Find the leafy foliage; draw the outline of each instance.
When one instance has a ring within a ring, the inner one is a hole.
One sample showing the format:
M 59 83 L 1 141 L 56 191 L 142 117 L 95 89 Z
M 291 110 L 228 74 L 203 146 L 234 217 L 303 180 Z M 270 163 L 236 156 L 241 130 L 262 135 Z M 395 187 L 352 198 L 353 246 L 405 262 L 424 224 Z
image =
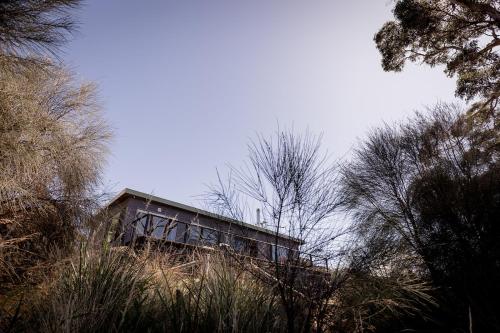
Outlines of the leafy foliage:
M 456 76 L 457 81 L 456 95 L 469 100 L 478 97 L 483 99 L 479 107 L 488 106 L 493 110 L 496 106 L 500 97 L 500 57 L 497 50 L 500 45 L 500 3 L 495 0 L 480 1 L 462 0 L 397 0 L 393 11 L 395 20 L 385 23 L 375 36 L 375 41 L 382 56 L 382 65 L 385 71 L 401 71 L 406 61 L 421 61 L 431 66 L 444 65 L 446 74 L 451 77 Z

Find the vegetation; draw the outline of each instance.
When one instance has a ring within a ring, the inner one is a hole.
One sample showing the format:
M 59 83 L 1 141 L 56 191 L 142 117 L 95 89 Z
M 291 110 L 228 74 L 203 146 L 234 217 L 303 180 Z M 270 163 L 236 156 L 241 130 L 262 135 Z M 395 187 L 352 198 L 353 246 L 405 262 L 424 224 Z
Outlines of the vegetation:
M 387 261 L 391 254 L 397 258 L 407 256 L 419 258 L 406 268 L 418 269 L 421 275 L 428 276 L 458 317 L 454 320 L 458 326 L 466 327 L 471 320 L 478 329 L 493 331 L 500 329 L 495 311 L 491 312 L 498 297 L 498 287 L 495 282 L 500 276 L 498 237 L 500 233 L 497 223 L 500 211 L 499 191 L 500 187 L 499 161 L 500 153 L 498 145 L 489 145 L 491 132 L 483 131 L 480 136 L 468 126 L 463 113 L 454 106 L 442 105 L 433 109 L 429 116 L 418 115 L 411 121 L 399 126 L 382 128 L 373 132 L 368 139 L 356 152 L 352 161 L 343 168 L 343 190 L 345 206 L 353 215 L 370 255 L 378 256 L 382 253 Z
M 303 258 L 289 251 L 282 253 L 278 239 L 280 233 L 305 241 L 300 251 L 320 256 L 325 261 L 320 263 L 340 266 L 342 260 L 338 254 L 344 249 L 339 248 L 333 251 L 327 247 L 342 233 L 331 227 L 331 218 L 339 205 L 334 165 L 321 153 L 320 140 L 308 134 L 300 136 L 290 131 L 278 131 L 274 137 L 268 138 L 260 137 L 249 145 L 249 160 L 247 168 L 231 168 L 230 176 L 226 181 L 219 178 L 219 186 L 214 186 L 208 195 L 209 203 L 223 214 L 228 215 L 240 220 L 248 220 L 251 205 L 262 209 L 266 226 L 275 232 L 274 260 L 272 274 L 274 278 L 270 283 L 276 284 L 280 300 L 286 315 L 289 332 L 307 331 L 315 319 L 317 326 L 322 326 L 322 312 L 326 311 L 327 303 L 338 290 L 346 277 L 342 270 L 318 281 L 310 277 L 306 283 L 301 273 Z M 307 313 L 301 313 L 303 307 L 307 307 Z M 320 313 L 318 317 L 312 315 L 316 312 Z M 266 277 L 263 282 L 268 282 Z
M 58 332 L 140 332 L 144 331 L 163 332 L 284 332 L 289 330 L 283 308 L 280 304 L 279 295 L 273 287 L 265 284 L 246 267 L 241 265 L 231 254 L 217 252 L 192 254 L 189 265 L 169 265 L 168 253 L 158 253 L 147 250 L 138 254 L 127 248 L 98 249 L 87 247 L 59 264 L 57 269 L 47 281 L 38 286 L 36 292 L 25 296 L 22 310 L 9 317 L 5 327 L 16 331 Z M 380 277 L 377 282 L 371 281 L 373 285 L 377 284 L 380 289 L 374 289 L 353 279 L 336 298 L 321 327 L 314 325 L 308 330 L 320 331 L 361 332 L 364 323 L 358 321 L 370 307 L 380 310 L 389 303 L 393 308 L 389 311 L 380 311 L 385 315 L 397 310 L 412 312 L 416 305 L 411 302 L 427 302 L 423 297 L 428 287 L 409 283 L 385 286 L 390 280 Z M 382 316 L 373 316 L 366 322 L 374 322 Z M 373 291 L 368 300 L 364 292 L 369 290 Z M 402 294 L 409 301 L 401 301 Z M 307 303 L 301 311 L 307 312 Z M 377 293 L 384 289 L 384 295 Z M 411 294 L 420 291 L 424 294 Z
M 83 223 L 90 219 L 95 208 L 94 189 L 99 183 L 102 158 L 105 153 L 109 131 L 102 119 L 94 101 L 94 89 L 92 84 L 74 85 L 72 76 L 60 68 L 52 66 L 43 69 L 28 67 L 21 69 L 3 69 L 0 84 L 0 169 L 0 227 L 2 231 L 0 242 L 0 252 L 6 260 L 0 260 L 0 280 L 3 287 L 7 284 L 26 280 L 30 270 L 49 258 L 54 248 L 71 248 L 76 235 L 76 221 Z
M 385 23 L 375 37 L 376 44 L 382 55 L 382 67 L 388 71 L 401 71 L 406 61 L 420 61 L 431 66 L 444 65 L 446 74 L 451 77 L 456 76 L 457 80 L 456 96 L 470 100 L 478 96 L 479 100 L 474 108 L 485 109 L 487 113 L 494 112 L 500 97 L 500 59 L 497 51 L 500 46 L 500 4 L 495 0 L 480 1 L 468 0 L 397 0 L 393 11 L 396 20 Z
M 421 115 L 401 126 L 377 130 L 357 151 L 353 161 L 344 168 L 344 186 L 347 208 L 353 213 L 370 250 L 374 254 L 387 247 L 396 248 L 395 255 L 414 255 L 420 259 L 424 271 L 436 287 L 442 304 L 448 311 L 446 327 L 466 331 L 499 331 L 500 327 L 494 305 L 499 295 L 497 286 L 490 283 L 500 277 L 498 241 L 500 234 L 496 221 L 499 217 L 499 148 L 500 130 L 498 122 L 500 89 L 498 77 L 500 70 L 499 45 L 500 9 L 498 1 L 450 1 L 400 0 L 395 3 L 394 10 L 395 21 L 387 22 L 375 36 L 376 44 L 382 55 L 382 65 L 385 70 L 400 71 L 407 60 L 420 61 L 432 66 L 444 64 L 447 75 L 457 77 L 456 96 L 475 101 L 467 114 L 457 106 L 439 105 L 429 111 L 429 116 Z
M 61 64 L 47 58 L 45 52 L 55 52 L 73 26 L 66 10 L 78 5 L 78 1 L 8 1 L 0 4 L 0 226 L 0 282 L 1 296 L 0 303 L 3 314 L 11 314 L 16 308 L 16 304 L 31 287 L 42 282 L 58 260 L 70 255 L 80 234 L 79 230 L 93 219 L 98 203 L 95 190 L 99 183 L 101 170 L 106 152 L 110 131 L 101 114 L 96 98 L 94 85 L 90 83 L 81 83 Z
M 198 273 L 192 274 L 161 263 L 166 258 L 161 258 L 153 253 L 142 253 L 139 257 L 129 249 L 95 250 L 83 249 L 78 256 L 71 258 L 68 264 L 64 265 L 47 287 L 46 292 L 32 300 L 30 312 L 33 316 L 22 321 L 31 330 L 45 332 L 140 332 L 144 331 L 207 332 L 211 331 L 228 332 L 236 331 L 247 332 L 266 332 L 278 330 L 280 326 L 273 294 L 259 285 L 245 272 L 237 269 L 221 256 L 193 255 Z
M 81 4 L 81 0 L 42 0 L 36 1 L 11 0 L 0 2 L 0 27 L 1 57 L 5 60 L 19 64 L 31 64 L 34 62 L 45 62 L 41 56 L 48 55 L 56 56 L 59 47 L 63 45 L 68 39 L 75 26 L 74 19 L 70 12 Z

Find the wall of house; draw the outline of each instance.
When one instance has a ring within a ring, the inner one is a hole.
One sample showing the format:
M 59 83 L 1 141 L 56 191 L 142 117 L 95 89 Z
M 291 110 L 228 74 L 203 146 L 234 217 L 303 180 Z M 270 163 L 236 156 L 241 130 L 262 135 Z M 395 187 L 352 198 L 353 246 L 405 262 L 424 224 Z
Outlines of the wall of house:
M 271 245 L 276 243 L 275 235 L 252 229 L 233 223 L 215 218 L 155 202 L 147 202 L 142 198 L 126 197 L 119 205 L 122 212 L 121 217 L 121 224 L 122 244 L 128 244 L 132 240 L 134 227 L 131 225 L 137 218 L 139 212 L 144 211 L 170 218 L 181 223 L 178 223 L 175 237 L 176 242 L 182 243 L 197 244 L 190 239 L 186 224 L 192 228 L 196 225 L 217 230 L 221 235 L 217 242 L 221 243 L 234 244 L 234 238 L 243 239 L 246 244 L 252 244 L 252 255 L 263 258 L 270 258 L 271 254 Z M 281 238 L 277 241 L 279 245 L 296 250 L 298 249 L 298 243 L 288 239 Z M 229 239 L 227 233 L 234 235 L 233 240 Z M 253 244 L 252 240 L 258 241 Z

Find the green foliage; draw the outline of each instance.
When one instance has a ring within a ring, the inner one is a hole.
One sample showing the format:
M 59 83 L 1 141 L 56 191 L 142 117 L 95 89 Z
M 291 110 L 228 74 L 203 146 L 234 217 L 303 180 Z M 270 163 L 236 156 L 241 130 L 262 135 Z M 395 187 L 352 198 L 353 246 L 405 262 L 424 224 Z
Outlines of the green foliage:
M 385 71 L 401 71 L 406 61 L 421 61 L 431 66 L 444 65 L 446 74 L 451 77 L 456 76 L 457 81 L 456 95 L 467 100 L 477 97 L 483 99 L 483 106 L 487 105 L 494 109 L 500 96 L 500 57 L 498 53 L 500 26 L 500 5 L 498 1 L 492 0 L 478 2 L 466 0 L 455 1 L 447 0 L 397 0 L 393 11 L 395 20 L 385 23 L 375 36 L 375 41 L 382 56 L 382 65 Z

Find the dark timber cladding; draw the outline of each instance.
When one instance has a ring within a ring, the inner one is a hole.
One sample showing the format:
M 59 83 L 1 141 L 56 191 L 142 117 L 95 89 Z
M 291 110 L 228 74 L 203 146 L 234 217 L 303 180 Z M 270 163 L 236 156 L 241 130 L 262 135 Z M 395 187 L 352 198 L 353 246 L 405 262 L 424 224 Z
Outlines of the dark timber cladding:
M 126 188 L 119 193 L 108 205 L 113 217 L 113 223 L 119 225 L 118 242 L 123 245 L 128 245 L 137 240 L 146 238 L 170 243 L 174 245 L 205 246 L 226 245 L 243 254 L 265 259 L 273 260 L 288 256 L 292 252 L 297 252 L 299 245 L 303 243 L 301 240 L 280 234 L 268 229 L 208 212 L 200 209 Z M 277 243 L 277 251 L 275 247 Z

